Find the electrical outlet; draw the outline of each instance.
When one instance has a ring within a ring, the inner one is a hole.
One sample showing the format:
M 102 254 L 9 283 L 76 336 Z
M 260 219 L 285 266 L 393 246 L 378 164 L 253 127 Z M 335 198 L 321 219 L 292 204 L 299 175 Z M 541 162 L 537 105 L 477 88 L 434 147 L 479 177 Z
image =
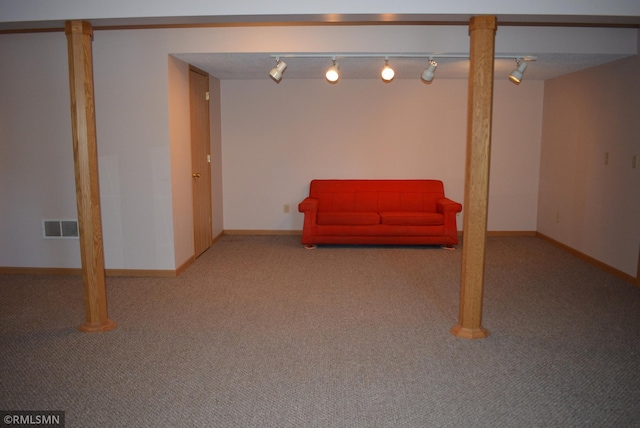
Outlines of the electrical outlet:
M 283 213 L 289 213 L 290 211 L 290 209 L 289 204 L 285 204 L 284 206 L 283 204 Z

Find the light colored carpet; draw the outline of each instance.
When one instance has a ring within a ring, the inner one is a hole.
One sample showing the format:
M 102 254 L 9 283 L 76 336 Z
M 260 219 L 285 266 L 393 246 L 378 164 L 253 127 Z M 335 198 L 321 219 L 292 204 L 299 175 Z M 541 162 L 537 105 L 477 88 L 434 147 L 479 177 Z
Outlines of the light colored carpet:
M 457 323 L 461 250 L 447 251 L 432 247 L 322 246 L 312 252 L 301 247 L 297 236 L 225 236 L 178 278 L 107 278 L 109 315 L 119 326 L 108 334 L 81 334 L 75 329 L 84 319 L 81 277 L 0 275 L 1 410 L 65 410 L 68 427 L 640 427 L 640 289 L 597 269 L 535 237 L 493 237 L 488 240 L 483 325 L 492 333 L 488 339 L 473 341 L 456 338 L 448 332 Z

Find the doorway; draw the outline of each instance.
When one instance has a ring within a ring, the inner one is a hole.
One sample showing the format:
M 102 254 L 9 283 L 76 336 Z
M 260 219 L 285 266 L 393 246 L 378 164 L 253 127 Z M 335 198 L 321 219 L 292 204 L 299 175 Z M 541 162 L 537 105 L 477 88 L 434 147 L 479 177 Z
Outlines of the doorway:
M 194 229 L 194 256 L 198 257 L 212 245 L 212 211 L 211 178 L 210 129 L 209 100 L 209 74 L 195 67 L 190 66 L 189 78 L 190 98 L 190 117 L 191 139 L 193 211 Z

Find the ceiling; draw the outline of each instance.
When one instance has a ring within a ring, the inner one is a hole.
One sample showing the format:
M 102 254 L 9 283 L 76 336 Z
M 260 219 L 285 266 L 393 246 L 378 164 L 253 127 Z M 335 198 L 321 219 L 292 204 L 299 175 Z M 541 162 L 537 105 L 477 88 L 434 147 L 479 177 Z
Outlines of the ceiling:
M 283 79 L 324 79 L 325 70 L 332 65 L 332 56 L 336 56 L 336 60 L 340 67 L 340 79 L 379 79 L 384 60 L 385 53 L 371 54 L 376 57 L 361 57 L 359 53 L 325 53 L 323 58 L 303 56 L 309 54 L 300 52 L 301 56 L 286 57 L 283 53 L 281 58 L 287 65 Z M 174 56 L 209 73 L 220 80 L 249 80 L 270 79 L 269 72 L 276 64 L 275 54 L 263 53 L 181 53 Z M 620 59 L 630 55 L 624 54 L 575 54 L 535 53 L 527 52 L 527 55 L 535 56 L 537 60 L 528 62 L 528 66 L 524 74 L 525 80 L 545 80 Z M 402 57 L 393 57 L 398 53 L 389 56 L 389 64 L 395 71 L 395 79 L 419 79 L 422 72 L 428 65 L 428 58 Z M 436 54 L 434 59 L 438 64 L 435 79 L 468 79 L 469 58 L 439 58 Z M 516 67 L 515 58 L 495 60 L 495 76 L 498 80 L 502 75 L 506 79 L 510 72 Z M 286 53 L 293 56 L 297 53 Z
M 65 21 L 72 19 L 85 19 L 91 22 L 95 30 L 174 28 L 277 28 L 360 27 L 364 25 L 395 26 L 416 25 L 467 26 L 472 16 L 487 14 L 496 16 L 501 27 L 517 26 L 529 33 L 533 26 L 539 26 L 538 37 L 547 43 L 532 43 L 530 38 L 517 46 L 528 46 L 526 52 L 514 52 L 538 57 L 536 61 L 529 63 L 524 80 L 545 80 L 626 57 L 637 53 L 637 45 L 632 49 L 616 49 L 619 39 L 603 42 L 607 37 L 576 38 L 567 43 L 577 46 L 578 50 L 570 48 L 553 32 L 559 28 L 633 28 L 636 32 L 640 25 L 640 3 L 636 0 L 620 0 L 609 2 L 586 2 L 582 0 L 559 2 L 530 2 L 514 0 L 437 2 L 426 2 L 418 0 L 400 0 L 391 6 L 384 2 L 361 2 L 354 0 L 326 0 L 322 2 L 265 2 L 258 0 L 237 0 L 232 2 L 221 0 L 184 0 L 177 2 L 166 0 L 141 0 L 137 2 L 79 2 L 72 0 L 32 0 L 28 2 L 0 2 L 0 34 L 7 32 L 63 30 Z M 280 53 L 305 53 L 301 51 L 269 52 L 270 46 L 280 45 L 267 39 L 255 38 L 242 45 L 242 50 L 221 52 L 199 49 L 186 53 L 173 53 L 176 57 L 201 69 L 222 80 L 269 79 L 269 70 L 276 64 L 273 55 Z M 379 79 L 385 52 L 380 52 L 378 57 L 340 57 L 340 54 L 360 54 L 356 52 L 326 52 L 326 58 L 292 57 L 283 59 L 288 66 L 283 79 L 324 79 L 324 72 L 331 64 L 331 56 L 336 54 L 342 79 Z M 468 58 L 435 58 L 438 65 L 435 79 L 466 79 L 468 75 Z M 417 79 L 427 65 L 427 58 L 391 58 L 389 62 L 396 72 L 396 79 Z M 335 43 L 302 48 L 318 53 L 326 49 L 362 49 L 370 52 L 373 41 L 355 34 L 350 40 L 334 39 Z M 495 78 L 506 77 L 515 67 L 514 59 L 495 59 Z M 448 32 L 433 49 L 455 49 L 458 54 L 467 47 L 451 48 Z M 506 55 L 515 47 L 515 37 L 501 41 L 508 48 L 500 50 L 497 43 L 495 52 Z M 301 49 L 299 40 L 288 40 L 283 45 Z M 397 56 L 398 45 L 387 44 Z M 382 37 L 375 46 L 382 46 L 388 40 Z M 390 8 L 398 13 L 387 13 Z M 247 47 L 256 53 L 244 51 Z

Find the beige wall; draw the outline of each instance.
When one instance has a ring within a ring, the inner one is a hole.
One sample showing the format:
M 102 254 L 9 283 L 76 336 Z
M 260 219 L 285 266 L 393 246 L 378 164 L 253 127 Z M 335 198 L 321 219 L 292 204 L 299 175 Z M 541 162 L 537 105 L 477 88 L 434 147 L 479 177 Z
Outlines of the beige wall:
M 344 80 L 333 86 L 322 80 L 284 80 L 279 84 L 269 81 L 222 81 L 225 229 L 301 230 L 303 219 L 296 206 L 307 193 L 310 180 L 316 178 L 431 178 L 444 180 L 446 195 L 462 203 L 464 192 L 467 107 L 467 80 L 437 80 L 428 86 L 418 79 L 394 81 L 386 84 L 379 80 Z M 516 87 L 505 80 L 496 80 L 491 175 L 489 230 L 536 231 L 536 220 L 542 103 L 542 82 L 528 82 Z M 290 205 L 290 214 L 283 213 L 284 204 Z M 463 226 L 461 215 L 457 226 Z
M 211 151 L 212 203 L 212 230 L 214 239 L 224 232 L 223 209 L 223 176 L 222 169 L 223 165 L 222 148 L 221 85 L 220 80 L 210 76 L 210 117 Z
M 640 55 L 545 82 L 539 206 L 538 213 L 538 230 L 548 236 L 632 276 L 636 276 L 640 243 L 640 164 L 636 169 L 632 169 L 632 156 L 640 156 Z M 608 152 L 608 164 L 604 163 Z
M 168 59 L 168 81 L 169 90 L 168 94 L 171 165 L 171 178 L 174 249 L 175 266 L 179 267 L 193 256 L 194 252 L 193 211 L 191 153 L 190 105 L 189 78 L 189 65 L 171 56 Z

